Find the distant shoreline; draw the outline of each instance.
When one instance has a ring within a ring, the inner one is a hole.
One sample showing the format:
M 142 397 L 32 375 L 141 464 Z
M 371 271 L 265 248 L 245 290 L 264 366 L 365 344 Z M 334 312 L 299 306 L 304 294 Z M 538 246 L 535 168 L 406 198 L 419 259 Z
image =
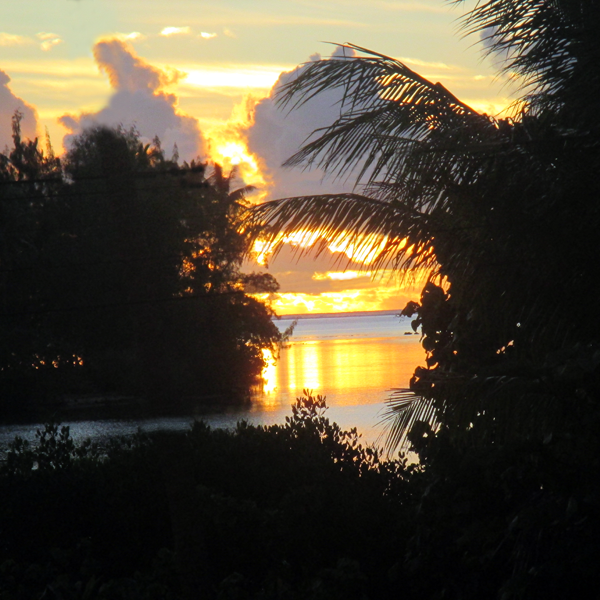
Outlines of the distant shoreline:
M 397 309 L 395 310 L 367 311 L 344 312 L 340 313 L 307 313 L 287 315 L 282 315 L 276 319 L 279 320 L 295 320 L 325 318 L 338 318 L 355 317 L 378 316 L 386 316 L 390 315 L 395 316 L 399 316 L 402 310 L 403 309 Z

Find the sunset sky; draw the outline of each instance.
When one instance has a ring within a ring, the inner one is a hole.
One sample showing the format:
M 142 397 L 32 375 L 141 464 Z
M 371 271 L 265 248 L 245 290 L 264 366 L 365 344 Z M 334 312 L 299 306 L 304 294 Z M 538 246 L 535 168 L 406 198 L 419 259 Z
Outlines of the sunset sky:
M 271 96 L 282 72 L 289 72 L 318 55 L 328 58 L 337 47 L 331 43 L 352 43 L 392 56 L 431 80 L 441 82 L 464 102 L 485 113 L 496 114 L 510 102 L 510 90 L 502 79 L 496 78 L 493 63 L 482 58 L 477 37 L 463 39 L 457 27 L 462 10 L 440 0 L 391 1 L 387 0 L 168 0 L 2 0 L 0 7 L 0 146 L 10 144 L 10 118 L 17 107 L 25 114 L 24 129 L 26 136 L 45 135 L 46 128 L 57 153 L 68 143 L 68 136 L 93 123 L 135 125 L 148 141 L 158 134 L 168 154 L 176 142 L 182 159 L 217 160 L 227 167 L 239 163 L 246 182 L 261 187 L 260 199 L 341 190 L 340 183 L 321 181 L 322 173 L 284 170 L 279 167 L 315 128 L 331 123 L 335 115 L 335 96 L 326 95 L 291 115 L 278 111 Z M 281 294 L 273 301 L 278 314 L 359 310 L 398 309 L 417 294 L 418 285 L 410 288 L 389 273 L 373 279 L 367 265 L 334 263 L 340 252 L 332 252 L 317 259 L 296 256 L 287 246 L 269 266 L 281 284 Z

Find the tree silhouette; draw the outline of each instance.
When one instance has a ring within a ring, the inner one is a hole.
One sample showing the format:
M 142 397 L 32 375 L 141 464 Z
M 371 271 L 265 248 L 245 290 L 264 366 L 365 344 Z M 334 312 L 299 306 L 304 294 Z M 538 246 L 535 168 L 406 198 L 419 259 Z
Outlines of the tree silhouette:
M 462 23 L 468 33 L 481 34 L 501 70 L 518 78 L 523 90 L 511 117 L 499 118 L 475 112 L 438 83 L 430 82 L 394 59 L 356 46 L 348 46 L 360 56 L 338 56 L 308 64 L 302 74 L 284 87 L 279 101 L 290 110 L 325 90 L 342 89 L 340 118 L 318 132 L 286 165 L 318 166 L 331 175 L 356 177 L 356 193 L 287 198 L 263 204 L 252 211 L 249 222 L 263 226 L 263 236 L 275 244 L 283 234 L 310 229 L 325 243 L 332 239 L 368 249 L 387 240 L 369 269 L 426 270 L 430 275 L 420 303 L 409 304 L 404 314 L 417 314 L 416 325 L 422 327 L 428 364 L 417 369 L 409 390 L 400 390 L 392 399 L 391 444 L 399 443 L 414 425 L 412 443 L 438 427 L 491 444 L 512 435 L 545 435 L 565 425 L 564 413 L 577 413 L 596 392 L 600 359 L 596 349 L 600 334 L 596 303 L 598 250 L 594 241 L 599 223 L 597 177 L 600 157 L 596 113 L 600 48 L 595 29 L 600 17 L 595 3 L 572 1 L 556 3 L 488 1 L 467 12 Z M 580 376 L 575 384 L 571 378 L 574 364 Z
M 117 392 L 146 396 L 165 406 L 184 396 L 222 398 L 243 395 L 260 378 L 265 347 L 276 353 L 281 336 L 272 321 L 272 310 L 245 293 L 253 278 L 240 270 L 248 240 L 238 229 L 248 189 L 230 190 L 219 166 L 211 177 L 205 177 L 206 164 L 180 164 L 165 158 L 157 139 L 154 144 L 144 144 L 135 130 L 92 128 L 79 135 L 62 161 L 43 154 L 35 142 L 21 141 L 18 115 L 14 119 L 15 149 L 2 157 L 0 199 L 2 242 L 0 260 L 2 291 L 0 372 L 6 397 L 18 405 L 28 398 L 61 396 L 68 392 Z M 260 278 L 253 282 L 252 292 L 277 287 L 273 279 L 261 283 Z

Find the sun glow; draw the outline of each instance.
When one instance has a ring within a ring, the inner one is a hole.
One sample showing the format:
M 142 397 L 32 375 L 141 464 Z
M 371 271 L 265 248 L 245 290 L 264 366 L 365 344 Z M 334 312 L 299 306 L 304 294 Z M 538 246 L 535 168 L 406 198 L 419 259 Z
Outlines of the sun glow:
M 261 167 L 259 158 L 249 151 L 244 132 L 253 122 L 254 109 L 257 99 L 249 94 L 241 104 L 235 107 L 230 118 L 226 124 L 213 127 L 207 134 L 208 142 L 208 151 L 210 160 L 221 165 L 226 174 L 235 168 L 237 172 L 237 176 L 243 181 L 243 185 L 251 185 L 257 188 L 257 192 L 253 197 L 254 202 L 259 203 L 265 198 L 269 185 Z
M 425 271 L 408 274 L 402 274 L 384 271 L 375 280 L 371 277 L 369 281 L 365 281 L 364 277 L 368 272 L 347 272 L 357 276 L 345 279 L 337 278 L 338 272 L 315 274 L 318 278 L 312 277 L 317 281 L 327 279 L 332 281 L 338 289 L 311 293 L 296 291 L 292 292 L 284 291 L 271 294 L 255 294 L 258 299 L 269 302 L 279 316 L 300 314 L 390 310 L 400 310 L 410 301 L 418 300 L 429 273 Z M 351 287 L 339 289 L 346 281 Z M 359 285 L 354 281 L 358 278 L 362 280 Z
M 366 265 L 373 263 L 387 246 L 389 240 L 388 236 L 372 234 L 365 236 L 350 235 L 343 233 L 325 241 L 325 247 L 331 252 L 345 254 L 348 260 Z M 277 249 L 281 244 L 288 244 L 302 251 L 311 248 L 324 237 L 320 231 L 298 230 L 290 233 L 278 235 L 270 241 L 256 241 L 254 248 L 259 264 L 265 264 L 267 260 Z M 343 278 L 351 278 L 349 275 Z
M 268 294 L 255 294 L 258 299 L 269 302 L 277 314 L 333 313 L 354 311 L 395 310 L 403 306 L 407 301 L 418 297 L 414 290 L 408 291 L 407 286 L 392 285 L 389 281 L 372 281 L 377 261 L 393 241 L 387 236 L 375 234 L 359 235 L 349 232 L 343 232 L 334 236 L 325 236 L 322 230 L 298 229 L 291 232 L 277 234 L 273 240 L 256 240 L 253 250 L 253 260 L 264 266 L 282 244 L 286 244 L 300 253 L 312 251 L 314 255 L 326 250 L 334 255 L 333 263 L 341 268 L 312 275 L 313 281 L 329 281 L 335 289 L 313 293 L 287 291 Z M 242 185 L 252 185 L 258 189 L 251 197 L 252 202 L 258 204 L 267 199 L 270 183 L 267 170 L 259 157 L 249 150 L 246 133 L 254 122 L 254 110 L 259 98 L 249 95 L 233 111 L 227 123 L 212 128 L 207 135 L 209 160 L 222 166 L 226 174 L 235 168 Z M 265 382 L 265 391 L 271 391 L 272 357 L 265 356 L 266 366 L 263 375 Z M 406 241 L 394 245 L 396 250 L 406 246 Z M 377 269 L 380 275 L 384 272 L 379 265 Z M 344 270 L 346 264 L 351 268 Z M 363 280 L 358 285 L 357 279 Z
M 315 281 L 320 281 L 329 279 L 335 281 L 343 281 L 355 279 L 363 277 L 370 277 L 374 274 L 369 271 L 355 271 L 352 270 L 348 271 L 330 271 L 323 273 L 315 272 L 312 277 Z
M 375 260 L 385 248 L 388 242 L 388 236 L 384 236 L 373 234 L 358 237 L 353 235 L 349 239 L 348 235 L 343 234 L 329 244 L 328 249 L 332 252 L 340 252 L 345 254 L 350 260 L 367 265 L 375 261 Z

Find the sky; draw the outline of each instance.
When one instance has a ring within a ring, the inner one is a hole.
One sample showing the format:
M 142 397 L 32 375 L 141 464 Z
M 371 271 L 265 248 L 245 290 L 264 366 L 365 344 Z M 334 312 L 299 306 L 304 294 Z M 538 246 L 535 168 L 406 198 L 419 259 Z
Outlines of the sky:
M 296 112 L 285 113 L 274 104 L 273 92 L 308 61 L 331 56 L 338 44 L 351 43 L 395 58 L 434 82 L 438 81 L 475 110 L 496 115 L 511 102 L 510 90 L 488 59 L 483 59 L 478 37 L 463 37 L 458 23 L 465 7 L 438 0 L 192 0 L 2 0 L 0 7 L 0 149 L 10 144 L 10 118 L 17 108 L 24 114 L 23 131 L 27 137 L 48 135 L 57 154 L 63 151 L 72 136 L 93 124 L 136 126 L 141 135 L 151 141 L 157 135 L 168 154 L 176 143 L 181 158 L 219 161 L 227 169 L 236 164 L 245 182 L 261 188 L 254 201 L 319 192 L 350 191 L 351 185 L 323 179 L 323 173 L 280 168 L 316 128 L 331 123 L 335 115 L 335 94 L 325 94 Z M 299 245 L 291 243 L 269 262 L 269 270 L 281 284 L 280 294 L 271 299 L 278 314 L 401 309 L 409 299 L 417 299 L 420 283 L 392 273 L 372 273 L 365 261 L 350 261 L 333 246 L 316 259 L 294 251 Z

